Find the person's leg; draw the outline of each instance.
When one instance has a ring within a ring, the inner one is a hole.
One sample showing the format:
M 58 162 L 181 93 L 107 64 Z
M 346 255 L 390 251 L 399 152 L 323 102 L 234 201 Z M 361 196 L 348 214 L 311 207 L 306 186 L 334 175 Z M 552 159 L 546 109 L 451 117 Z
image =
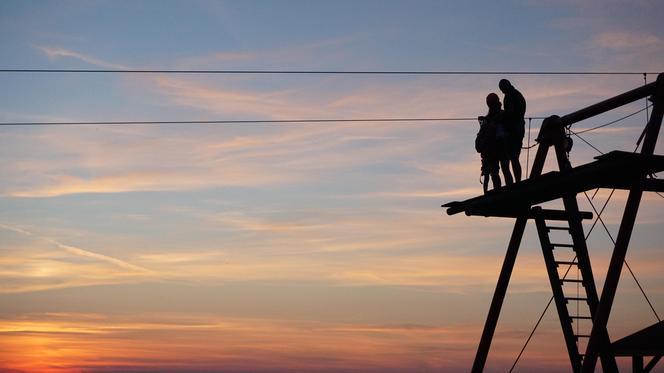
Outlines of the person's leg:
M 501 187 L 501 181 L 498 170 L 496 169 L 491 175 L 493 185 L 493 189 L 497 189 Z
M 489 164 L 485 154 L 482 154 L 481 159 L 481 174 L 484 194 L 486 194 L 488 190 L 488 186 L 490 177 L 489 174 L 490 174 L 489 170 L 490 164 Z
M 522 177 L 522 170 L 519 158 L 520 157 L 521 149 L 523 145 L 523 140 L 517 138 L 513 140 L 513 142 L 510 157 L 515 180 L 517 182 L 521 181 Z
M 491 178 L 492 179 L 493 189 L 497 189 L 501 187 L 501 181 L 499 171 L 500 173 L 500 168 L 498 158 L 494 157 L 491 162 L 489 170 Z
M 521 181 L 522 174 L 522 170 L 519 159 L 519 158 L 518 154 L 517 156 L 511 159 L 512 168 L 514 172 L 514 177 L 516 181 L 517 182 Z
M 508 158 L 501 158 L 500 161 L 500 167 L 502 168 L 502 172 L 505 180 L 505 185 L 509 185 L 513 183 L 513 179 L 512 175 L 510 171 L 509 164 L 510 162 Z

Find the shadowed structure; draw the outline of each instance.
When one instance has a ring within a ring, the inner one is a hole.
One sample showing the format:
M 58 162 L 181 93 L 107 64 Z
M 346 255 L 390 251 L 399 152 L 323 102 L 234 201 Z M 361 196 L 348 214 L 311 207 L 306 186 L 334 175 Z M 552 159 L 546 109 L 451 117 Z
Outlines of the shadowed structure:
M 612 343 L 612 350 L 615 356 L 621 356 L 632 357 L 633 365 L 633 373 L 645 373 L 650 372 L 664 355 L 664 320 L 657 323 Z M 651 356 L 653 357 L 648 364 L 644 366 L 644 356 Z
M 451 202 L 444 205 L 449 215 L 461 213 L 474 216 L 516 218 L 515 223 L 471 372 L 479 373 L 483 371 L 523 234 L 528 220 L 534 219 L 536 226 L 571 365 L 573 372 L 593 372 L 600 357 L 604 372 L 618 372 L 615 356 L 633 356 L 635 371 L 650 371 L 662 355 L 661 348 L 653 350 L 646 342 L 653 333 L 661 333 L 661 323 L 655 325 L 611 345 L 606 328 L 643 191 L 664 192 L 664 183 L 650 176 L 664 170 L 664 156 L 653 154 L 661 126 L 664 107 L 664 73 L 654 82 L 561 117 L 551 116 L 544 120 L 537 139 L 539 144 L 529 179 L 468 200 Z M 575 123 L 649 96 L 653 104 L 653 110 L 642 136 L 643 144 L 640 154 L 615 151 L 596 158 L 594 162 L 576 167 L 571 166 L 568 157 L 566 129 Z M 579 211 L 576 194 L 598 188 L 606 188 L 630 190 L 601 296 L 597 292 L 581 220 L 591 218 L 592 214 Z M 548 151 L 554 147 L 559 171 L 542 174 Z M 562 200 L 564 210 L 546 210 L 536 205 L 553 200 Z M 585 294 L 571 296 L 564 288 L 569 285 L 581 285 Z M 592 327 L 583 332 L 573 326 L 583 320 L 591 321 Z M 568 279 L 567 274 L 572 267 L 577 268 L 582 276 L 578 279 Z M 643 368 L 643 356 L 654 356 L 647 367 Z M 563 221 L 568 225 L 552 225 L 550 221 Z M 575 312 L 583 306 L 586 312 Z M 581 352 L 585 341 L 585 353 Z

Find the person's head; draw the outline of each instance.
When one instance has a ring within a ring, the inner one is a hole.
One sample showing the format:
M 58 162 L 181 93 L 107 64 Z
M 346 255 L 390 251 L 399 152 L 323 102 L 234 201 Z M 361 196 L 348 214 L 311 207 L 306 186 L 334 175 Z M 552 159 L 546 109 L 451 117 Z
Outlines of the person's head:
M 493 110 L 500 109 L 501 107 L 501 103 L 499 97 L 496 93 L 491 93 L 487 95 L 486 99 L 486 103 L 489 108 L 489 109 Z
M 502 92 L 505 93 L 511 89 L 513 87 L 510 81 L 506 79 L 501 79 L 499 82 L 499 87 Z

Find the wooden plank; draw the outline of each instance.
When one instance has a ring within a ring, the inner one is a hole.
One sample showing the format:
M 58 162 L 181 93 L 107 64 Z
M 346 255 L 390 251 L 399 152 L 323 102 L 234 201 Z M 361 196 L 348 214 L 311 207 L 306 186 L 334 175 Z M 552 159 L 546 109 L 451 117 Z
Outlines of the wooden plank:
M 648 185 L 647 190 L 658 191 L 664 189 L 664 183 L 658 180 L 646 179 L 647 175 L 658 172 L 664 171 L 664 156 L 632 153 L 615 151 L 598 157 L 596 161 L 561 172 L 550 172 L 534 178 L 525 180 L 499 189 L 490 191 L 486 194 L 463 201 L 455 201 L 447 203 L 441 206 L 447 208 L 447 214 L 452 215 L 463 212 L 468 215 L 481 216 L 513 217 L 535 205 L 562 198 L 564 193 L 578 193 L 597 188 L 608 188 L 631 189 L 638 182 Z

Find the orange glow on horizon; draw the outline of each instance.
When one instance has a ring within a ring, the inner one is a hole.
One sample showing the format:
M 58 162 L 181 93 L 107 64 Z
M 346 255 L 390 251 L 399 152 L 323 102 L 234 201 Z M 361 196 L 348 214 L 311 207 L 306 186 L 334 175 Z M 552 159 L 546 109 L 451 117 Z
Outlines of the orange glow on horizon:
M 31 319 L 4 320 L 0 326 L 0 363 L 4 368 L 27 372 L 65 372 L 102 371 L 110 369 L 189 371 L 216 369 L 236 371 L 320 372 L 345 371 L 352 367 L 354 371 L 460 371 L 468 364 L 477 336 L 478 328 L 469 326 L 443 327 L 416 325 L 364 325 L 254 319 L 223 319 L 213 316 L 184 317 L 180 316 L 167 317 L 148 315 L 139 317 L 80 314 L 48 314 L 35 316 Z

